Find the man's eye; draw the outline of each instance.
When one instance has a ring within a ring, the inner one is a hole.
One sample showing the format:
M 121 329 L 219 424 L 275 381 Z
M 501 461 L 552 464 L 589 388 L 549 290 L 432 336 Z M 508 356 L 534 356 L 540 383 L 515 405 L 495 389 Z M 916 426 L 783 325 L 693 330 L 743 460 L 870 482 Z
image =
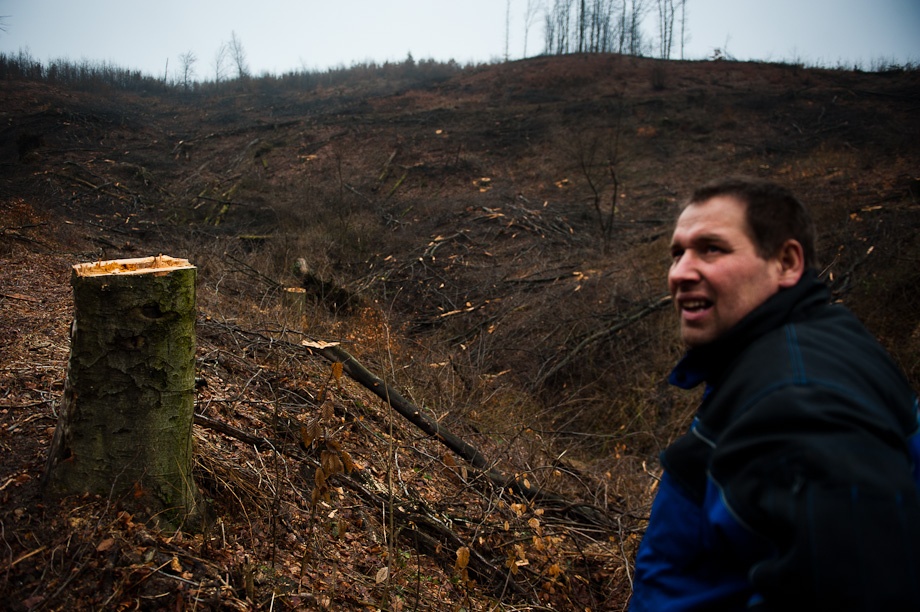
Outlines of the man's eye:
M 705 251 L 708 253 L 720 253 L 725 252 L 723 251 L 725 250 L 718 246 L 714 245 L 710 245 L 706 247 Z

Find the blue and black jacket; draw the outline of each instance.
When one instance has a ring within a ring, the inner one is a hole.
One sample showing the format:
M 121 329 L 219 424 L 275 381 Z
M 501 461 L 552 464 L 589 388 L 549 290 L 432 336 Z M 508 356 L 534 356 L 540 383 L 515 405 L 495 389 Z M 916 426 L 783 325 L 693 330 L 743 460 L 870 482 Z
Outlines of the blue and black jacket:
M 672 372 L 671 383 L 689 389 L 706 382 L 706 391 L 690 431 L 668 447 L 661 457 L 664 470 L 646 532 L 637 554 L 634 590 L 630 608 L 634 612 L 761 610 L 811 610 L 920 611 L 920 415 L 915 394 L 888 354 L 845 307 L 829 304 L 829 290 L 811 271 L 795 287 L 778 292 L 712 344 L 691 349 Z

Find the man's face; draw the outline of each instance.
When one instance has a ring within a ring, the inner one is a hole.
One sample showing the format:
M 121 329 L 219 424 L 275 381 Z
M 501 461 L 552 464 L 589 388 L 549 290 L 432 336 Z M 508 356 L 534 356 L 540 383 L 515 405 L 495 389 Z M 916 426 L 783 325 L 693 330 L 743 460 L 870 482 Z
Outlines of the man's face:
M 704 202 L 690 205 L 680 214 L 671 241 L 672 263 L 668 278 L 670 292 L 680 317 L 680 330 L 684 342 L 691 347 L 707 344 L 721 336 L 755 308 L 780 289 L 782 268 L 779 258 L 765 259 L 759 256 L 749 234 L 744 205 L 731 196 L 718 196 Z

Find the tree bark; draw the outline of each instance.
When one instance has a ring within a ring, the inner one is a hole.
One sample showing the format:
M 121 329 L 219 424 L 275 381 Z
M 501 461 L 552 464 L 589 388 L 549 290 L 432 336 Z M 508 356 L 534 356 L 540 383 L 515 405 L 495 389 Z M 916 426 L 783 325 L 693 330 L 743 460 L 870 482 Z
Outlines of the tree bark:
M 74 265 L 71 280 L 74 293 L 75 316 L 71 332 L 71 348 L 60 414 L 44 474 L 45 491 L 59 494 L 94 493 L 118 498 L 131 507 L 147 512 L 166 528 L 196 527 L 200 518 L 197 488 L 192 478 L 192 424 L 194 408 L 195 298 L 196 268 L 186 260 L 162 256 Z

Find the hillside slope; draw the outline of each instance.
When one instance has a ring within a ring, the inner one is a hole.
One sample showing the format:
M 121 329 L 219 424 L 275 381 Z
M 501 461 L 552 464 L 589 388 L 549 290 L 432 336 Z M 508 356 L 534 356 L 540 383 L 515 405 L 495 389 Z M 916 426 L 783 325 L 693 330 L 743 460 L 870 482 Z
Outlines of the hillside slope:
M 391 609 L 453 610 L 470 597 L 477 609 L 622 609 L 629 592 L 630 565 L 654 489 L 657 452 L 687 426 L 696 398 L 674 393 L 662 381 L 681 351 L 664 297 L 669 226 L 680 198 L 704 179 L 731 173 L 756 174 L 785 182 L 811 206 L 821 229 L 820 256 L 835 294 L 864 318 L 920 389 L 920 288 L 914 266 L 920 257 L 919 74 L 915 71 L 874 74 L 731 62 L 670 62 L 615 56 L 567 56 L 526 60 L 393 84 L 372 77 L 302 91 L 272 80 L 230 83 L 210 95 L 141 95 L 10 81 L 0 90 L 0 338 L 2 342 L 0 491 L 6 547 L 0 595 L 25 610 L 124 606 L 267 609 L 274 605 L 360 609 L 389 602 Z M 188 258 L 199 267 L 199 419 L 197 479 L 211 499 L 215 522 L 207 533 L 168 538 L 133 510 L 129 499 L 41 500 L 36 482 L 52 431 L 68 347 L 69 265 L 82 261 L 161 253 Z M 330 379 L 330 363 L 304 341 L 337 341 L 432 420 L 465 439 L 501 474 L 553 495 L 526 501 L 391 411 L 390 405 L 354 381 Z M 320 448 L 304 449 L 300 429 L 317 419 L 328 396 L 336 409 L 325 417 L 332 445 L 347 452 L 362 469 L 337 479 L 327 501 L 311 505 Z M 282 286 L 305 286 L 312 304 L 304 313 L 283 308 Z

